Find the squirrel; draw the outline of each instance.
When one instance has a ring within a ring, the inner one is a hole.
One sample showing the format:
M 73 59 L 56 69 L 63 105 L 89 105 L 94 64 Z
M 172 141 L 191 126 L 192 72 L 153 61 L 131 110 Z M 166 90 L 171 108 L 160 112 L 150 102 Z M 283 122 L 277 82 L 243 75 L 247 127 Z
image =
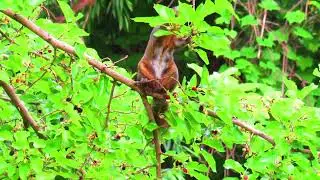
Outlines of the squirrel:
M 159 37 L 155 37 L 154 33 L 161 28 L 156 26 L 152 31 L 146 48 L 143 56 L 139 62 L 138 67 L 137 78 L 139 87 L 148 95 L 153 97 L 153 107 L 152 107 L 156 122 L 160 127 L 167 127 L 169 126 L 165 119 L 160 115 L 168 109 L 167 95 L 166 91 L 172 91 L 176 86 L 178 82 L 179 73 L 173 57 L 174 50 L 185 45 L 189 43 L 190 39 L 189 37 L 179 37 L 175 35 L 168 35 Z

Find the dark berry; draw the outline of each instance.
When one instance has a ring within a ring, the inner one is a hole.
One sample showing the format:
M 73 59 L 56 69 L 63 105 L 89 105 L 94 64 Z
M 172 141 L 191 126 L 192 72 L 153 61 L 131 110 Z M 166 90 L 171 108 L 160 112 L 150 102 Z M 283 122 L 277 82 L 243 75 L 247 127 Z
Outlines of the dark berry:
M 114 138 L 117 140 L 119 140 L 121 137 L 118 133 Z
M 70 102 L 71 100 L 71 98 L 69 97 L 65 99 L 67 100 L 65 101 Z
M 217 135 L 218 133 L 218 131 L 217 130 L 213 130 L 210 132 L 214 135 Z
M 51 53 L 53 51 L 49 49 L 48 52 Z
M 197 87 L 192 87 L 193 92 L 194 91 L 197 91 Z
M 83 109 L 81 108 L 77 108 L 77 112 L 80 113 L 84 112 L 83 111 Z

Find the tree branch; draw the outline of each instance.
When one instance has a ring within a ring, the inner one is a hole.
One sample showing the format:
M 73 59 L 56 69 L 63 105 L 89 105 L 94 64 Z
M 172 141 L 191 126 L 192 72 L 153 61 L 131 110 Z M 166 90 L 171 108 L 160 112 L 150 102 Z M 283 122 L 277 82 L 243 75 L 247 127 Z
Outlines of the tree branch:
M 156 155 L 157 164 L 156 165 L 156 169 L 157 179 L 161 179 L 161 155 L 162 153 L 160 145 L 160 140 L 158 128 L 153 131 L 154 140 Z M 155 120 L 151 105 L 148 103 L 147 98 L 144 94 L 140 94 L 142 100 L 145 107 L 146 108 L 149 119 L 151 122 L 155 122 Z
M 252 133 L 253 134 L 258 136 L 264 139 L 274 146 L 276 145 L 276 144 L 273 138 L 270 136 L 259 130 L 258 130 L 242 121 L 236 118 L 232 118 L 232 120 L 233 124 L 238 126 Z M 199 111 L 210 116 L 215 118 L 220 119 L 214 111 L 210 110 L 205 110 L 203 106 L 200 106 Z M 292 151 L 296 152 L 300 152 L 313 155 L 312 154 L 312 152 L 308 149 L 292 149 Z M 320 152 L 317 152 L 317 155 L 320 160 Z
M 12 86 L 1 80 L 0 79 L 0 84 L 6 93 L 10 98 L 12 104 L 16 107 L 20 114 L 23 119 L 23 120 L 25 127 L 28 127 L 28 125 L 32 125 L 31 126 L 39 137 L 39 138 L 46 139 L 46 137 L 38 131 L 40 131 L 40 128 L 38 124 L 37 124 L 29 113 L 27 109 L 24 105 L 24 104 L 17 95 L 16 96 L 15 90 Z
M 54 47 L 62 50 L 66 52 L 75 56 L 77 56 L 74 47 L 64 42 L 57 39 L 52 36 L 47 32 L 43 30 L 35 24 L 30 20 L 16 13 L 11 10 L 7 9 L 8 10 L 0 10 L 0 12 L 1 12 L 15 20 L 36 34 L 44 40 L 46 41 Z M 92 66 L 112 77 L 116 80 L 130 87 L 139 93 L 142 93 L 139 88 L 135 85 L 135 81 L 132 80 L 123 76 L 110 68 L 109 68 L 104 64 L 101 62 L 96 60 L 92 57 L 86 54 L 85 53 L 85 57 L 91 66 Z
M 55 38 L 28 19 L 16 13 L 9 9 L 5 10 L 0 10 L 1 12 L 15 20 L 36 34 L 41 38 L 46 41 L 54 47 L 62 50 L 72 55 L 77 56 L 74 47 L 66 43 Z M 152 110 L 151 105 L 148 103 L 147 98 L 143 91 L 137 86 L 135 81 L 123 76 L 107 66 L 101 62 L 86 54 L 84 56 L 90 65 L 111 77 L 116 80 L 128 86 L 140 94 L 142 100 L 148 115 L 150 121 L 156 122 Z M 160 141 L 158 129 L 153 131 L 155 146 L 156 156 L 157 162 L 156 167 L 157 179 L 161 179 L 161 156 Z

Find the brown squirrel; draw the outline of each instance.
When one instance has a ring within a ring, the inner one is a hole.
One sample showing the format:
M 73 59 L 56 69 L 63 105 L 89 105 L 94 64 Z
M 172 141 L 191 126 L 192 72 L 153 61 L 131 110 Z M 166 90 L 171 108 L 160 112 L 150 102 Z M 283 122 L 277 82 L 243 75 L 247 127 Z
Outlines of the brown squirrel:
M 178 82 L 178 69 L 174 61 L 173 53 L 176 48 L 181 47 L 189 43 L 190 39 L 189 37 L 185 37 L 181 38 L 174 35 L 170 35 L 158 37 L 154 37 L 154 33 L 161 28 L 157 27 L 152 30 L 146 49 L 142 58 L 138 64 L 138 68 L 137 79 L 139 82 L 138 84 L 147 95 L 153 96 L 154 101 L 153 104 L 153 111 L 155 118 L 157 124 L 161 127 L 168 127 L 168 125 L 164 118 L 161 117 L 161 113 L 163 113 L 167 110 L 168 106 L 166 99 L 167 95 L 166 92 L 171 91 L 175 88 Z

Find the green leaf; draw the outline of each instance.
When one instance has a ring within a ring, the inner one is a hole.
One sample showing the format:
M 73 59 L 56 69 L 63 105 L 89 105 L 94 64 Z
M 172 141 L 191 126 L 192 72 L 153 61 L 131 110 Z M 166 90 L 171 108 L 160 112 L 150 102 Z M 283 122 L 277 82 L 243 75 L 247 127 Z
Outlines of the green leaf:
M 43 164 L 44 164 L 42 159 L 39 157 L 34 157 L 34 156 L 30 158 L 30 162 L 31 170 L 32 168 L 35 172 L 39 173 L 43 172 Z
M 263 0 L 260 4 L 259 2 L 259 6 L 267 10 L 271 10 L 269 11 L 276 10 L 280 10 L 280 8 L 278 4 L 278 3 L 273 0 Z
M 201 153 L 202 154 L 204 158 L 207 162 L 208 163 L 210 168 L 211 168 L 212 172 L 216 172 L 216 163 L 215 159 L 214 159 L 212 154 L 209 153 L 204 150 L 202 150 Z
M 313 75 L 319 77 L 320 77 L 320 73 L 319 69 L 320 69 L 320 63 L 318 66 L 319 68 L 315 68 L 313 72 Z
M 35 139 L 33 142 L 33 146 L 36 148 L 44 148 L 46 145 L 46 141 L 42 139 Z
M 154 27 L 165 24 L 165 23 L 169 23 L 167 22 L 169 21 L 159 16 L 154 16 L 156 17 L 140 17 L 132 18 L 132 20 L 134 20 L 136 22 L 140 22 L 147 23 L 151 26 Z
M 189 170 L 195 170 L 201 172 L 207 172 L 208 168 L 204 165 L 194 161 L 190 162 L 186 165 L 187 170 L 188 169 Z
M 240 55 L 245 57 L 248 58 L 255 58 L 257 55 L 256 49 L 253 47 L 248 47 L 244 46 L 246 47 L 242 47 L 240 51 Z
M 24 163 L 20 165 L 19 168 L 19 176 L 22 180 L 26 180 L 28 179 L 28 175 L 30 171 L 30 165 L 26 163 Z
M 194 19 L 197 18 L 195 11 L 192 6 L 192 5 L 184 3 L 181 3 L 180 1 L 178 8 L 178 13 L 180 18 L 183 18 L 183 21 L 181 21 L 182 23 L 189 22 L 194 22 Z
M 187 64 L 188 67 L 192 69 L 200 76 L 202 75 L 203 68 L 194 63 L 190 63 L 192 64 Z
M 271 47 L 274 45 L 273 40 L 274 40 L 270 35 L 268 38 L 264 38 L 264 39 L 260 37 L 257 37 L 256 40 L 257 42 L 260 46 Z
M 74 13 L 70 6 L 65 2 L 60 0 L 58 2 L 58 3 L 63 13 L 67 23 L 73 22 L 75 19 Z
M 159 4 L 155 4 L 154 7 L 154 8 L 159 15 L 165 19 L 171 19 L 175 17 L 175 13 L 173 9 L 163 5 Z
M 218 151 L 219 152 L 225 152 L 225 150 L 223 146 L 221 141 L 220 140 L 212 139 L 206 139 L 203 141 L 203 145 L 204 144 Z
M 10 80 L 9 76 L 6 71 L 2 70 L 0 70 L 0 80 L 6 82 L 4 83 L 10 84 Z
M 298 10 L 296 11 L 288 12 L 285 16 L 286 19 L 288 20 L 289 24 L 296 23 L 300 24 L 302 22 L 305 20 L 305 15 L 302 11 Z
M 295 27 L 293 33 L 296 35 L 306 39 L 312 39 L 313 37 L 311 33 L 303 28 L 299 27 Z
M 257 25 L 258 23 L 257 19 L 253 16 L 251 15 L 247 15 L 243 17 L 242 17 L 240 21 L 241 21 L 241 27 L 249 25 Z
M 0 131 L 0 141 L 13 141 L 13 133 L 8 130 L 2 129 Z
M 28 149 L 29 147 L 29 143 L 27 139 L 29 137 L 30 133 L 31 132 L 23 131 L 19 131 L 14 134 L 15 139 L 15 143 L 14 141 L 13 145 L 16 149 L 21 150 Z
M 215 4 L 210 0 L 206 0 L 204 4 L 202 2 L 196 9 L 196 16 L 200 19 L 202 20 L 203 19 L 209 15 L 214 13 L 215 11 Z
M 224 164 L 224 167 L 227 169 L 232 169 L 239 173 L 242 173 L 240 174 L 244 173 L 244 169 L 240 163 L 232 159 L 227 159 Z
M 300 91 L 299 91 L 297 96 L 299 99 L 303 99 L 308 95 L 314 90 L 318 88 L 318 86 L 312 83 L 310 85 L 305 87 Z
M 320 10 L 320 3 L 316 1 L 310 1 L 309 4 L 314 6 L 318 9 Z
M 174 34 L 172 32 L 160 29 L 156 31 L 153 35 L 156 37 L 165 36 Z
M 195 49 L 195 50 L 203 61 L 204 61 L 204 62 L 207 66 L 209 64 L 209 60 L 207 54 L 204 50 L 200 49 Z

